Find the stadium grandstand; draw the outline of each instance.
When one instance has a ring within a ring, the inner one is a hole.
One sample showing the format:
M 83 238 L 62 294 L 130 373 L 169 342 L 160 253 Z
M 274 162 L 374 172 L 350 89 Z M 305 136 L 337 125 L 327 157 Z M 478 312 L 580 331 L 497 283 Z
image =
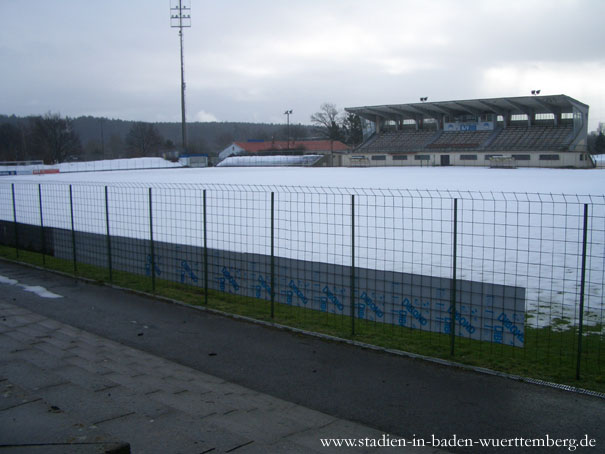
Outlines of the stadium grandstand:
M 345 108 L 347 112 L 356 114 L 361 118 L 364 136 L 364 142 L 350 153 L 343 157 L 343 165 L 354 166 L 405 166 L 409 165 L 446 166 L 452 165 L 506 167 L 562 167 L 587 168 L 596 166 L 593 159 L 587 152 L 588 122 L 588 106 L 566 95 L 554 95 L 431 102 L 427 102 L 425 97 L 418 103 Z

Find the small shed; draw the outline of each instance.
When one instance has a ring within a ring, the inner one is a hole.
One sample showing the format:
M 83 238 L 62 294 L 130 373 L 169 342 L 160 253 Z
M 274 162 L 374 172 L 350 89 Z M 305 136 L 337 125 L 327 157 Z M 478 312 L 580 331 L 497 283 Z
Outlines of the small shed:
M 204 154 L 187 154 L 179 156 L 179 162 L 185 167 L 208 167 L 208 155 Z

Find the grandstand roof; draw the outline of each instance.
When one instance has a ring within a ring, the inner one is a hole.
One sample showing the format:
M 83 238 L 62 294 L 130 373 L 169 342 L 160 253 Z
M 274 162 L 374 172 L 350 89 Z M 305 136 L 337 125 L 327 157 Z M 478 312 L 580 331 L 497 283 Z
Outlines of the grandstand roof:
M 572 112 L 577 109 L 587 114 L 589 106 L 566 95 L 547 95 L 545 96 L 533 96 L 463 100 L 384 105 L 344 108 L 348 112 L 353 113 L 370 120 L 375 120 L 376 116 L 387 119 L 414 119 L 419 117 L 434 118 L 442 115 L 455 116 L 464 115 L 497 114 L 501 115 L 510 114 L 523 114 Z

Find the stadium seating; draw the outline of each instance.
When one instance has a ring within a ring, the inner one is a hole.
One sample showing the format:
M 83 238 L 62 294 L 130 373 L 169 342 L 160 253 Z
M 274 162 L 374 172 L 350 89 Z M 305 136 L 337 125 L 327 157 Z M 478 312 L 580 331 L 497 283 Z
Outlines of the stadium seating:
M 528 127 L 512 126 L 501 130 L 498 136 L 491 143 L 489 149 L 494 151 L 507 150 L 513 151 L 548 150 L 565 150 L 569 145 L 571 138 L 572 127 L 569 125 L 560 127 L 548 126 L 536 126 Z
M 377 135 L 374 140 L 370 140 L 364 144 L 359 149 L 360 151 L 375 152 L 417 151 L 425 148 L 425 146 L 441 133 L 434 131 L 415 131 L 411 132 L 388 132 Z
M 475 149 L 481 146 L 489 137 L 492 133 L 492 131 L 462 132 L 456 131 L 458 132 L 444 132 L 433 142 L 428 145 L 427 148 L 438 149 Z
M 381 153 L 429 151 L 429 150 L 442 151 L 492 151 L 496 152 L 509 151 L 562 151 L 567 150 L 572 139 L 572 127 L 569 123 L 558 127 L 553 126 L 535 125 L 529 127 L 516 125 L 489 131 L 457 131 L 453 132 L 445 131 L 390 131 L 376 135 L 359 147 L 357 151 Z

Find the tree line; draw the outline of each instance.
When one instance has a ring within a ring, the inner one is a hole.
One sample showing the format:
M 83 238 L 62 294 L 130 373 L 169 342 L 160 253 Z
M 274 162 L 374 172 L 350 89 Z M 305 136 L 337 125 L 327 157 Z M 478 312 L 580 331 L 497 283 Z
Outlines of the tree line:
M 40 116 L 21 117 L 0 115 L 0 161 L 42 160 L 48 164 L 73 160 L 91 160 L 154 156 L 178 155 L 181 150 L 180 144 L 181 132 L 180 123 L 157 123 L 128 121 L 87 116 L 74 118 L 64 117 L 57 113 L 50 112 Z M 356 144 L 361 142 L 361 129 L 359 120 L 342 114 L 331 104 L 321 105 L 321 111 L 311 117 L 312 125 L 292 124 L 287 127 L 283 124 L 223 122 L 188 123 L 188 136 L 187 153 L 200 153 L 215 156 L 233 141 L 260 140 L 299 140 L 325 138 Z
M 595 154 L 605 154 L 605 123 L 599 123 L 597 130 L 591 132 L 588 137 L 588 152 Z
M 118 120 L 86 116 L 76 118 L 62 117 L 56 113 L 50 113 L 40 116 L 21 117 L 0 115 L 0 161 L 43 160 L 46 164 L 76 160 L 92 160 L 152 156 L 175 156 L 181 151 L 179 147 L 181 132 L 180 123 L 154 123 Z M 279 124 L 228 122 L 188 123 L 189 141 L 186 152 L 207 154 L 212 158 L 234 141 L 259 140 L 290 140 L 321 139 L 339 140 L 353 147 L 360 144 L 363 139 L 361 123 L 359 116 L 339 111 L 333 103 L 322 103 L 319 111 L 310 116 L 311 125 L 293 124 L 289 125 Z M 605 123 L 599 123 L 599 127 L 588 135 L 588 151 L 595 154 L 605 154 Z

